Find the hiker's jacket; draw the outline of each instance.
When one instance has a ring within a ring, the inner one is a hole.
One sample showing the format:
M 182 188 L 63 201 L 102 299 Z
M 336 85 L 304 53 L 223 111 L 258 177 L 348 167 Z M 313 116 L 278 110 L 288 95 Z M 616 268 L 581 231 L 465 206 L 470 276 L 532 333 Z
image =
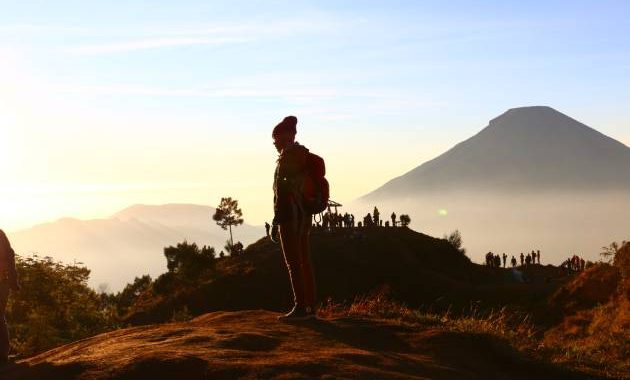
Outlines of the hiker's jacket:
M 303 195 L 303 183 L 305 172 L 308 153 L 308 149 L 296 142 L 294 144 L 282 150 L 278 158 L 274 178 L 273 191 L 274 189 L 274 225 L 291 221 L 299 215 L 303 215 L 302 199 Z
M 15 254 L 5 233 L 0 229 L 0 282 L 7 281 L 11 284 L 17 284 L 17 273 L 15 265 Z

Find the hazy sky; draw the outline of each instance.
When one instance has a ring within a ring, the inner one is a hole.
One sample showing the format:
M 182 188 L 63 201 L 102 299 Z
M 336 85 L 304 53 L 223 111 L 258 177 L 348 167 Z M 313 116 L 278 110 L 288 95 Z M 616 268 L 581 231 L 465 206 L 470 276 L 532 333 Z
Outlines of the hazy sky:
M 87 218 L 106 216 L 133 203 L 183 202 L 216 205 L 222 195 L 240 199 L 247 222 L 257 224 L 271 218 L 271 186 L 276 154 L 269 138 L 272 127 L 289 113 L 299 117 L 298 140 L 326 159 L 333 198 L 343 203 L 356 198 L 466 139 L 508 108 L 527 105 L 549 105 L 630 146 L 630 1 L 453 1 L 449 2 L 399 1 L 246 1 L 0 1 L 0 227 L 10 230 L 66 215 Z

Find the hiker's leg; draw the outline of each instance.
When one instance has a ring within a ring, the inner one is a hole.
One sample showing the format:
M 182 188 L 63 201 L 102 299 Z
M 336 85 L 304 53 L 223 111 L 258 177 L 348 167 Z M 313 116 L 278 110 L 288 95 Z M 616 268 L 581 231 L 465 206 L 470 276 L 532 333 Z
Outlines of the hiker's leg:
M 9 338 L 8 329 L 5 317 L 6 306 L 8 301 L 9 289 L 7 282 L 0 282 L 0 361 L 4 361 L 8 358 L 9 350 Z
M 285 223 L 281 223 L 279 229 L 283 253 L 288 270 L 294 297 L 295 304 L 299 306 L 305 306 L 304 295 L 304 288 L 303 277 L 300 262 L 300 247 L 298 233 L 297 219 Z
M 314 309 L 316 304 L 316 289 L 310 251 L 310 215 L 304 218 L 300 232 L 300 259 L 303 279 L 304 287 L 304 295 L 305 305 Z

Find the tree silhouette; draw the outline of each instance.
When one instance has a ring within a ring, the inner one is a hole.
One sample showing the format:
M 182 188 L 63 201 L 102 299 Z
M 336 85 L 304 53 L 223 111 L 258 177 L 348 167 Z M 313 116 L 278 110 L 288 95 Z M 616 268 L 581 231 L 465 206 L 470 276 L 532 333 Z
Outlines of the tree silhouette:
M 124 315 L 128 310 L 138 299 L 142 294 L 149 289 L 152 283 L 152 279 L 149 275 L 145 275 L 141 277 L 136 277 L 133 283 L 127 284 L 123 290 L 116 295 L 117 300 L 116 304 L 119 315 Z
M 193 279 L 203 271 L 213 266 L 215 257 L 215 248 L 204 246 L 200 248 L 194 243 L 190 244 L 185 241 L 182 243 L 178 243 L 176 247 L 170 246 L 164 248 L 164 254 L 167 260 L 167 267 L 170 272 L 176 273 L 187 279 Z
M 600 253 L 601 256 L 608 259 L 606 262 L 611 263 L 615 260 L 616 256 L 616 255 L 626 244 L 630 244 L 630 242 L 624 241 L 620 244 L 617 242 L 612 242 L 609 246 L 605 246 L 601 248 L 603 250 Z
M 229 227 L 230 235 L 230 245 L 233 246 L 232 226 L 237 226 L 243 224 L 242 211 L 238 206 L 238 201 L 229 197 L 223 197 L 215 212 L 212 218 L 222 229 L 227 230 Z
M 12 348 L 24 356 L 94 335 L 113 327 L 114 322 L 109 319 L 109 311 L 105 307 L 100 296 L 87 284 L 90 273 L 88 268 L 56 262 L 50 257 L 40 258 L 34 255 L 30 257 L 16 256 L 16 265 L 22 290 L 11 295 L 6 309 L 7 319 L 13 323 L 9 324 Z
M 455 230 L 449 235 L 444 235 L 443 239 L 445 240 L 461 253 L 465 256 L 466 250 L 463 246 L 463 240 L 461 234 L 459 230 Z
M 410 223 L 411 222 L 411 218 L 407 214 L 403 214 L 399 216 L 400 222 L 403 227 L 407 227 Z

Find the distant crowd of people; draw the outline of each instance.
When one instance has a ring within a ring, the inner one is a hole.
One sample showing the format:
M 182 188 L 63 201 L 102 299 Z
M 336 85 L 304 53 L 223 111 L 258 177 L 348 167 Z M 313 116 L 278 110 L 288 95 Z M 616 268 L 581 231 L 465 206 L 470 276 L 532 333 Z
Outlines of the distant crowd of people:
M 322 229 L 328 231 L 341 228 L 368 227 L 388 227 L 407 226 L 409 218 L 407 215 L 401 215 L 399 221 L 395 212 L 390 215 L 390 220 L 385 220 L 381 218 L 381 214 L 376 206 L 372 213 L 367 213 L 362 219 L 362 221 L 357 222 L 354 214 L 345 213 L 343 214 L 338 213 L 336 209 L 333 213 L 330 207 L 320 217 L 319 221 L 316 214 L 313 218 L 313 227 Z
M 362 220 L 357 222 L 354 214 L 347 213 L 341 214 L 337 210 L 333 211 L 330 206 L 324 213 L 313 216 L 312 227 L 319 230 L 330 231 L 346 228 L 381 227 L 389 227 L 408 226 L 410 222 L 410 216 L 403 214 L 398 217 L 395 211 L 391 213 L 389 220 L 383 220 L 377 207 L 374 207 L 373 212 L 365 215 Z M 265 225 L 267 237 L 269 236 L 271 225 L 267 221 Z
M 502 255 L 496 254 L 496 255 L 492 252 L 488 252 L 485 257 L 486 261 L 486 266 L 493 268 L 506 268 L 508 255 L 506 253 L 502 253 Z M 519 256 L 520 262 L 520 266 L 528 266 L 532 264 L 541 264 L 540 259 L 540 250 L 532 251 L 526 255 L 522 251 Z M 519 262 L 516 257 L 512 254 L 510 262 L 512 268 L 519 266 Z
M 576 272 L 585 270 L 586 265 L 586 261 L 582 258 L 576 255 L 574 255 L 571 257 L 566 259 L 561 265 L 561 267 L 567 269 L 567 270 Z

